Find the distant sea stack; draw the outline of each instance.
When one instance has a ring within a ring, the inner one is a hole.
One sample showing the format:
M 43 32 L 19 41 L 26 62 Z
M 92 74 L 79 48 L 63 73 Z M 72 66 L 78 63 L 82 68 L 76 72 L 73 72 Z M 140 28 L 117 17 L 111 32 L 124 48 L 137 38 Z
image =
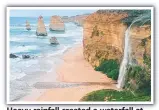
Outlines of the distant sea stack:
M 64 20 L 62 21 L 67 23 L 68 22 L 72 22 L 76 24 L 78 26 L 83 26 L 84 22 L 84 21 L 89 15 L 90 14 L 85 14 L 83 15 L 79 15 L 68 17 L 69 16 L 64 16 L 60 19 Z
M 39 36 L 47 36 L 47 32 L 44 24 L 43 17 L 41 16 L 39 16 L 37 26 L 36 35 Z
M 56 37 L 51 37 L 50 40 L 50 44 L 58 45 L 60 43 L 58 42 Z
M 27 20 L 26 23 L 26 30 L 31 30 L 30 24 Z
M 63 20 L 62 21 L 61 17 L 57 16 L 52 16 L 50 22 L 49 29 L 52 31 L 65 31 L 65 26 Z

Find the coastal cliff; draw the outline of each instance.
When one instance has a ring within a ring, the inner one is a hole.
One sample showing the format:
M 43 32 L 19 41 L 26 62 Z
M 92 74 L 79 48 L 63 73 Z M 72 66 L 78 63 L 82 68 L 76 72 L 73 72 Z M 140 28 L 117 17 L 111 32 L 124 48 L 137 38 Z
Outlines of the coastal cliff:
M 97 12 L 90 15 L 85 20 L 83 28 L 84 28 L 83 43 L 84 50 L 83 53 L 86 60 L 93 66 L 99 66 L 100 62 L 105 59 L 107 60 L 112 59 L 118 60 L 119 64 L 121 61 L 123 56 L 125 36 L 125 31 L 127 30 L 128 26 L 126 23 L 122 22 L 123 19 L 128 17 L 129 15 L 128 13 L 123 11 L 119 12 L 115 11 L 110 12 L 108 11 L 104 12 L 98 11 Z M 132 48 L 132 55 L 133 61 L 135 58 L 135 62 L 141 65 L 143 65 L 143 58 L 145 51 L 150 56 L 151 38 L 148 37 L 151 36 L 151 26 L 149 25 L 145 25 L 143 26 L 133 26 L 129 33 L 130 33 L 130 37 Z M 149 39 L 144 41 L 147 45 L 142 46 L 144 39 Z
M 131 28 L 133 29 L 130 31 L 131 43 L 131 48 L 132 46 L 131 50 L 132 62 L 136 64 L 141 66 L 145 66 L 144 61 L 144 55 L 146 55 L 150 57 L 151 55 L 151 26 L 149 25 L 145 25 L 143 26 Z
M 84 23 L 84 37 L 83 39 L 84 53 L 83 53 L 86 60 L 93 66 L 99 66 L 100 60 L 105 59 L 118 59 L 120 62 L 123 54 L 123 52 L 124 34 L 128 26 L 121 22 L 121 18 L 122 19 L 128 16 L 127 13 L 119 13 L 121 14 L 113 13 L 106 13 L 102 14 L 97 12 L 93 14 L 92 14 L 86 18 L 85 22 Z
M 106 90 L 94 91 L 85 96 L 82 100 L 89 101 L 100 99 L 105 101 L 106 97 L 108 101 L 113 100 L 119 100 L 124 99 L 124 95 L 126 100 L 133 100 L 151 101 L 151 85 L 152 87 L 151 78 L 151 38 L 151 10 L 98 10 L 98 11 L 88 16 L 84 22 L 83 31 L 83 54 L 85 59 L 93 66 L 95 70 L 101 72 L 110 78 L 117 81 L 116 87 L 122 89 L 123 95 L 118 99 L 116 96 L 121 94 L 121 91 L 116 93 L 112 90 Z M 127 96 L 125 95 L 130 93 L 133 97 Z M 112 94 L 110 99 L 110 97 L 110 93 L 114 93 Z M 100 98 L 103 97 L 103 99 Z

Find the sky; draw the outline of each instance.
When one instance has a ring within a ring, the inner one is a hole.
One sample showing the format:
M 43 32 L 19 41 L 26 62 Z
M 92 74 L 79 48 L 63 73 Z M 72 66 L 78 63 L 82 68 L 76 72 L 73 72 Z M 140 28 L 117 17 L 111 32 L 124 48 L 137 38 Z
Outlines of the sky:
M 51 9 L 45 10 L 41 10 L 33 9 L 29 10 L 25 9 L 14 9 L 10 10 L 10 17 L 37 17 L 41 15 L 44 16 L 51 16 L 55 15 L 64 16 L 73 16 L 77 15 L 86 14 L 92 13 L 96 11 L 98 10 L 79 10 L 81 9 L 77 10 L 71 10 L 67 9 L 63 10 L 54 9 L 50 10 Z

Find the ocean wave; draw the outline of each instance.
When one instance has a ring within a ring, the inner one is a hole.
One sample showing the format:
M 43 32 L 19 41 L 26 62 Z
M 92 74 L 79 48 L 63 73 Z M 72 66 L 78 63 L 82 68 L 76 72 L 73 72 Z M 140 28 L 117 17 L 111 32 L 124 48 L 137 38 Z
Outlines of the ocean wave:
M 22 78 L 23 77 L 26 75 L 24 72 L 19 72 L 19 70 L 15 72 L 12 72 L 10 75 L 10 81 Z M 14 68 L 14 70 L 15 70 L 15 69 Z
M 13 53 L 24 52 L 28 52 L 32 50 L 37 50 L 38 46 L 34 45 L 30 45 L 32 46 L 15 46 L 11 48 L 10 52 Z
M 46 56 L 49 57 L 54 56 L 61 55 L 65 52 L 70 48 L 72 47 L 70 46 L 64 46 L 64 48 L 57 51 L 53 53 L 50 53 Z
M 32 35 L 21 34 L 21 35 L 18 35 L 18 36 L 14 35 L 14 36 L 10 37 L 10 41 L 27 42 L 29 41 L 29 42 L 34 42 L 35 39 L 34 38 L 37 38 L 37 36 L 32 34 Z M 32 39 L 33 38 L 33 39 Z
M 54 36 L 57 37 L 81 37 L 82 39 L 82 30 L 76 31 L 77 30 L 73 31 L 75 30 L 66 30 L 65 33 L 59 33 L 61 34 L 50 32 L 49 32 L 48 36 L 50 37 Z

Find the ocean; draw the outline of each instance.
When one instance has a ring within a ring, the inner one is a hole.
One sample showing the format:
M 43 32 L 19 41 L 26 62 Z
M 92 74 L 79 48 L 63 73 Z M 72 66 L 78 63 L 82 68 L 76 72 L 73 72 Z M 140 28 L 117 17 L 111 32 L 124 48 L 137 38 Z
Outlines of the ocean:
M 55 67 L 62 62 L 62 56 L 68 49 L 73 47 L 78 44 L 82 44 L 83 28 L 79 26 L 78 26 L 73 23 L 65 23 L 65 31 L 64 33 L 58 32 L 50 32 L 49 27 L 50 17 L 42 17 L 44 18 L 44 22 L 47 30 L 48 36 L 43 36 L 37 37 L 36 34 L 37 22 L 38 18 L 20 17 L 10 17 L 10 34 L 9 38 L 10 48 L 10 53 L 14 54 L 18 56 L 18 58 L 10 58 L 10 101 L 18 100 L 19 99 L 29 94 L 33 88 L 32 85 L 39 81 L 40 81 L 40 76 L 47 74 L 47 72 L 53 72 L 51 73 L 55 75 L 54 76 L 51 80 L 56 81 L 56 76 Z M 60 45 L 51 45 L 49 41 L 50 36 L 51 37 L 56 37 Z M 30 31 L 26 30 L 25 24 L 26 20 L 30 23 L 31 27 Z M 28 55 L 32 58 L 24 59 L 22 58 L 22 55 Z

